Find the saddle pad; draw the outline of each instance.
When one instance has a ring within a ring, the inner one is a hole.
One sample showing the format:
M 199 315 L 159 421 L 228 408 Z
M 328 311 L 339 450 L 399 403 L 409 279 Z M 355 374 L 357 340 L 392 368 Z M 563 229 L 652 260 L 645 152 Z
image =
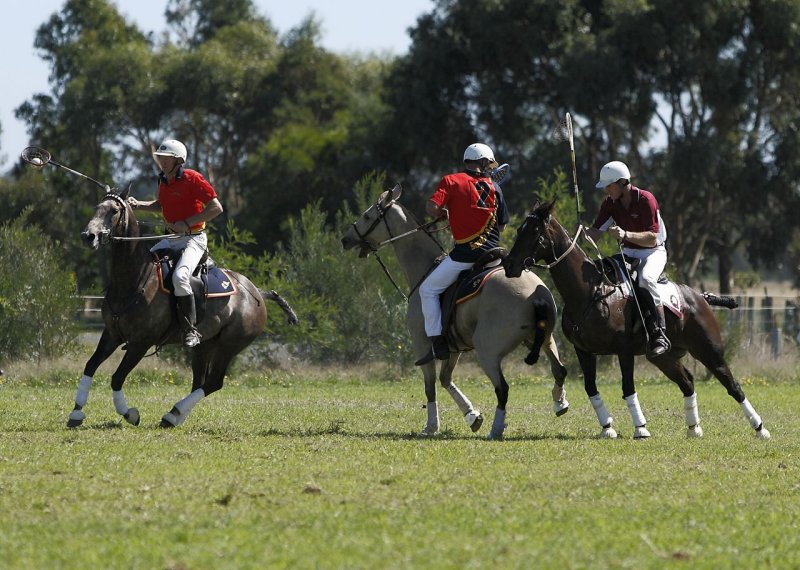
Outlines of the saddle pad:
M 684 312 L 684 300 L 675 283 L 671 281 L 667 281 L 663 283 L 659 281 L 656 285 L 660 298 L 664 307 L 668 309 L 680 318 Z M 612 262 L 617 276 L 617 281 L 620 285 L 624 297 L 630 297 L 632 294 L 632 285 L 625 270 L 621 265 L 621 259 L 617 256 L 609 258 Z
M 489 276 L 498 271 L 503 270 L 502 266 L 499 266 L 486 269 L 468 279 L 467 279 L 460 283 L 456 295 L 456 304 L 460 304 L 470 299 L 479 293 Z
M 238 291 L 235 281 L 231 279 L 225 270 L 217 267 L 212 267 L 207 274 L 207 286 L 206 297 L 210 298 L 230 296 L 236 294 Z M 170 271 L 170 267 L 166 261 L 162 260 L 156 264 L 156 269 L 158 277 L 160 290 L 166 294 L 172 294 L 171 289 L 167 287 L 164 281 L 164 275 Z M 191 281 L 200 280 L 193 276 Z

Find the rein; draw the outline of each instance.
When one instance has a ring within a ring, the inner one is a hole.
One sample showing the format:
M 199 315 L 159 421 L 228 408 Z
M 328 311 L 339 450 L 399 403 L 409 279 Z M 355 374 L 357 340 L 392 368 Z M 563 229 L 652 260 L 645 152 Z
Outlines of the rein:
M 407 303 L 409 297 L 402 291 L 384 263 L 378 253 L 378 249 L 388 244 L 413 234 L 419 231 L 424 231 L 441 249 L 441 245 L 435 240 L 428 229 L 430 227 L 437 223 L 441 218 L 436 219 L 419 225 L 413 229 L 396 236 L 392 236 L 392 231 L 386 219 L 386 214 L 393 206 L 395 202 L 391 202 L 387 208 L 383 208 L 379 200 L 375 205 L 379 214 L 367 230 L 362 233 L 358 229 L 357 224 L 358 220 L 352 224 L 352 228 L 360 240 L 360 245 L 369 249 L 376 259 L 387 277 L 398 292 Z M 365 239 L 378 225 L 382 220 L 390 236 L 390 238 L 373 245 Z M 446 228 L 440 228 L 432 231 L 442 231 Z M 413 292 L 416 286 L 409 295 L 410 296 Z
M 545 269 L 551 269 L 557 265 L 567 257 L 577 245 L 577 241 L 581 234 L 584 233 L 588 239 L 594 243 L 585 232 L 585 227 L 581 224 L 578 229 L 568 248 L 552 262 L 548 264 L 542 264 L 536 263 L 532 258 L 526 258 L 524 264 L 525 268 L 534 267 Z M 531 263 L 528 263 L 529 259 Z M 552 240 L 551 245 L 552 247 Z
M 602 262 L 603 257 L 596 243 L 586 231 L 586 227 L 581 224 L 578 229 L 568 248 L 552 262 L 548 264 L 541 264 L 537 263 L 530 257 L 525 259 L 524 264 L 524 268 L 535 267 L 549 270 L 557 265 L 567 257 L 577 245 L 577 241 L 581 235 L 592 245 L 597 253 L 598 260 Z M 601 268 L 600 272 L 603 282 L 610 286 L 615 286 Z M 551 249 L 552 247 L 552 239 L 551 241 Z M 543 236 L 539 238 L 542 240 Z

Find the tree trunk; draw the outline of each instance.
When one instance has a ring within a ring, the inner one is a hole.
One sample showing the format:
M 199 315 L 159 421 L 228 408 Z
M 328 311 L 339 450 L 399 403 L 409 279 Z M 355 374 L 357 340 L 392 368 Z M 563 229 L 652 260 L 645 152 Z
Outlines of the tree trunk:
M 726 295 L 731 293 L 733 286 L 733 274 L 732 251 L 727 245 L 722 245 L 718 251 L 718 264 L 719 286 L 719 292 Z

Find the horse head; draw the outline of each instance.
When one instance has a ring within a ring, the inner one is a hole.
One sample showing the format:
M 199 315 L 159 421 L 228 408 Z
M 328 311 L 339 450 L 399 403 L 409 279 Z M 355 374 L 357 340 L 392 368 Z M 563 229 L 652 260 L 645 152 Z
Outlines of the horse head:
M 503 261 L 503 265 L 507 277 L 519 277 L 523 270 L 533 265 L 537 260 L 544 259 L 553 254 L 551 222 L 553 218 L 552 211 L 555 204 L 555 200 L 548 203 L 542 203 L 537 199 L 531 211 L 526 217 L 523 223 L 517 230 L 517 236 L 510 251 Z
M 81 234 L 83 241 L 90 247 L 97 249 L 102 244 L 108 243 L 112 236 L 128 235 L 128 227 L 133 219 L 132 211 L 126 200 L 130 190 L 130 186 L 119 194 L 112 192 L 107 193 L 102 200 L 96 207 L 94 214 Z
M 344 234 L 341 240 L 344 250 L 360 247 L 359 257 L 365 257 L 378 249 L 383 241 L 390 238 L 391 234 L 386 217 L 393 204 L 398 200 L 402 193 L 402 189 L 398 183 L 392 190 L 383 192 L 374 204 L 363 213 L 348 229 Z

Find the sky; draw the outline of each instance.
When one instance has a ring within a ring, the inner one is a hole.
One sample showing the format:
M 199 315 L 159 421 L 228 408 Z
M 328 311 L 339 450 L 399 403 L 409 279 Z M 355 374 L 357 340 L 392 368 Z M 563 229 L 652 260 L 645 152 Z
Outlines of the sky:
M 326 49 L 336 52 L 374 52 L 400 55 L 407 52 L 410 42 L 407 30 L 415 25 L 419 16 L 433 9 L 434 0 L 296 0 L 289 2 L 282 0 L 253 0 L 260 14 L 269 18 L 275 28 L 283 35 L 313 12 L 322 23 L 322 44 Z M 0 125 L 2 129 L 0 140 L 0 167 L 7 168 L 16 158 L 22 149 L 36 141 L 29 141 L 24 124 L 14 118 L 14 110 L 37 93 L 49 92 L 48 76 L 50 70 L 33 46 L 37 28 L 63 7 L 66 0 L 2 0 L 2 14 L 0 18 L 0 70 L 2 74 L 2 85 L 0 89 Z M 164 11 L 168 0 L 114 0 L 121 14 L 134 23 L 144 32 L 161 32 L 165 27 Z

